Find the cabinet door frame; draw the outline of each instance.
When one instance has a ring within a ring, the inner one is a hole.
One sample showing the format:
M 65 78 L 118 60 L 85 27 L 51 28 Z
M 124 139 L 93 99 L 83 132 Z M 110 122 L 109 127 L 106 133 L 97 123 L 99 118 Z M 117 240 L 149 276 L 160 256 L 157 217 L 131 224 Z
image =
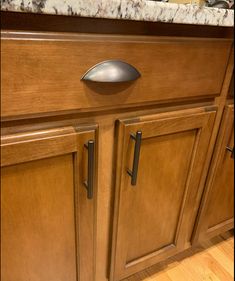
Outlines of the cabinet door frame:
M 234 124 L 234 105 L 233 104 L 225 106 L 225 107 L 223 116 L 214 151 L 214 153 L 207 180 L 205 190 L 202 201 L 194 231 L 193 238 L 193 244 L 196 244 L 201 241 L 208 239 L 234 228 L 234 218 L 229 219 L 209 229 L 207 215 L 213 189 L 213 184 L 216 178 L 217 173 L 221 166 L 224 157 L 226 153 L 230 153 L 225 149 L 229 144 L 229 139 L 230 139 Z
M 74 216 L 75 240 L 76 276 L 76 280 L 91 281 L 95 280 L 95 247 L 96 209 L 97 161 L 98 148 L 98 125 L 77 126 L 72 126 L 62 127 L 45 130 L 35 130 L 35 131 L 3 136 L 1 138 L 1 168 L 33 161 L 70 154 L 73 154 L 74 188 L 74 206 L 75 212 Z M 95 157 L 93 181 L 94 182 L 93 199 L 87 199 L 87 191 L 84 184 L 87 176 L 87 150 L 84 145 L 91 139 L 95 141 Z
M 114 216 L 112 247 L 112 256 L 110 277 L 111 281 L 119 281 L 156 263 L 170 256 L 174 255 L 190 246 L 186 237 L 190 240 L 197 212 L 200 202 L 203 186 L 201 179 L 202 168 L 206 159 L 207 149 L 213 129 L 216 112 L 217 107 L 209 108 L 200 108 L 177 111 L 123 120 L 118 120 L 118 135 L 116 171 L 117 169 L 116 182 Z M 126 205 L 121 195 L 123 187 L 122 182 L 126 172 L 126 153 L 129 139 L 131 133 L 135 133 L 138 129 L 142 131 L 143 139 L 163 135 L 191 130 L 197 130 L 196 138 L 192 155 L 192 162 L 190 165 L 189 174 L 187 180 L 187 186 L 184 195 L 183 205 L 181 209 L 179 221 L 176 232 L 175 245 L 170 245 L 146 256 L 133 261 L 128 264 L 126 263 L 127 245 L 123 245 L 122 241 L 126 241 L 125 236 L 125 225 L 122 224 L 120 212 L 125 212 Z M 190 224 L 190 229 L 186 229 L 188 224 Z

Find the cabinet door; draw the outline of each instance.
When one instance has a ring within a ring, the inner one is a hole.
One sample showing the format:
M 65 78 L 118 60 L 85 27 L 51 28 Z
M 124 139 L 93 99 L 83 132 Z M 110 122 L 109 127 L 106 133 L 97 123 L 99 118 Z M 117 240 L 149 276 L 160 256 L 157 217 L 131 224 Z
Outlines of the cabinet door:
M 1 152 L 1 233 L 1 247 L 2 261 L 1 280 L 6 281 L 43 281 L 47 280 L 54 281 L 94 281 L 93 261 L 94 233 L 94 208 L 95 194 L 89 193 L 89 199 L 87 191 L 83 183 L 86 179 L 88 172 L 90 180 L 89 184 L 90 192 L 92 188 L 91 179 L 95 185 L 95 170 L 94 157 L 91 150 L 91 144 L 89 151 L 84 146 L 89 140 L 94 148 L 95 140 L 95 129 L 90 129 L 86 131 L 80 131 L 73 127 L 68 127 L 2 137 Z M 88 161 L 91 169 L 88 170 Z
M 203 240 L 220 234 L 234 227 L 234 156 L 233 152 L 234 146 L 234 106 L 229 104 L 225 109 L 216 145 L 212 163 L 207 181 L 206 190 L 196 230 L 195 240 Z
M 215 117 L 215 112 L 201 108 L 125 120 L 119 120 L 118 125 L 118 144 L 115 206 L 112 255 L 111 280 L 120 280 L 178 252 L 190 244 L 191 233 L 202 190 L 200 186 L 200 178 L 203 167 Z

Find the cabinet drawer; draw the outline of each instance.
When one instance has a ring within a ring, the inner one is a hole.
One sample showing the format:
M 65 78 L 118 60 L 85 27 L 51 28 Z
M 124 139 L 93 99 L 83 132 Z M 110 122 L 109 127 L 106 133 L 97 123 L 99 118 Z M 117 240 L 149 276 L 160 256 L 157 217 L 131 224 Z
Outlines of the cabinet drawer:
M 214 96 L 220 94 L 232 43 L 230 39 L 174 38 L 145 37 L 139 36 L 87 35 L 76 35 L 6 32 L 2 32 L 2 116 L 4 117 L 72 110 L 87 110 L 120 106 L 126 106 L 139 103 L 148 103 L 178 99 Z M 89 83 L 81 81 L 81 77 L 93 66 L 105 60 L 121 60 L 132 65 L 140 72 L 141 76 L 138 80 L 128 83 Z

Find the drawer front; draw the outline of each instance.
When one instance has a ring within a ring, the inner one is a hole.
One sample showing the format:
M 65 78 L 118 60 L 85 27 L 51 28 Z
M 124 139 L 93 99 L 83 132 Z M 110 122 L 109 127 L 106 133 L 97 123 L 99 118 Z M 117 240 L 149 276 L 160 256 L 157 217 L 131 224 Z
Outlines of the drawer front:
M 2 32 L 2 116 L 6 117 L 72 110 L 89 110 L 97 108 L 105 108 L 119 106 L 127 106 L 139 103 L 148 103 L 178 99 L 214 96 L 220 94 L 221 89 L 232 44 L 231 39 L 171 38 L 100 35 L 73 35 L 30 33 Z M 89 83 L 81 81 L 81 78 L 87 70 L 98 63 L 109 59 L 121 60 L 134 66 L 141 73 L 141 77 L 136 81 L 128 83 Z

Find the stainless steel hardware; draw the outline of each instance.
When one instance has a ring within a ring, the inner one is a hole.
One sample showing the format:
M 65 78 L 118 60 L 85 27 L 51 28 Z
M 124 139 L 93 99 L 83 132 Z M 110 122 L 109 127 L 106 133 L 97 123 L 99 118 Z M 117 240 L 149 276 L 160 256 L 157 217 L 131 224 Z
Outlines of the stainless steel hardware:
M 131 185 L 135 186 L 137 183 L 137 177 L 138 173 L 139 161 L 141 145 L 142 137 L 142 133 L 141 131 L 137 131 L 136 134 L 137 135 L 131 134 L 131 137 L 135 142 L 134 156 L 133 163 L 132 171 L 131 172 L 128 168 L 127 172 L 131 177 Z
M 85 81 L 100 82 L 110 83 L 123 82 L 133 81 L 138 79 L 141 75 L 137 69 L 131 65 L 125 62 L 117 60 L 107 60 L 109 61 L 104 61 L 94 66 L 85 73 L 81 80 Z
M 231 158 L 234 159 L 234 148 L 226 147 L 226 148 L 230 153 L 231 151 Z
M 87 144 L 84 145 L 86 149 L 87 147 L 88 153 L 88 177 L 87 181 L 84 182 L 84 184 L 87 190 L 87 198 L 89 199 L 93 199 L 94 179 L 94 156 L 95 158 L 94 148 L 95 144 L 93 140 L 89 140 Z

